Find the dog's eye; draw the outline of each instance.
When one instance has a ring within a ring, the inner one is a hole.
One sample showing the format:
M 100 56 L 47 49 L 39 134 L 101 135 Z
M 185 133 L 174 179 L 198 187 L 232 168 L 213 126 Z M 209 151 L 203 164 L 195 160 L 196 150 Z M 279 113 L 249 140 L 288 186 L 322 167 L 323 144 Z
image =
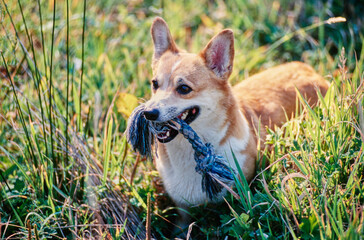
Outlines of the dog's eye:
M 179 94 L 185 95 L 191 92 L 192 90 L 193 89 L 188 86 L 184 84 L 179 86 L 178 86 L 176 90 Z
M 159 88 L 158 81 L 156 80 L 152 80 L 152 86 L 154 90 L 157 90 Z

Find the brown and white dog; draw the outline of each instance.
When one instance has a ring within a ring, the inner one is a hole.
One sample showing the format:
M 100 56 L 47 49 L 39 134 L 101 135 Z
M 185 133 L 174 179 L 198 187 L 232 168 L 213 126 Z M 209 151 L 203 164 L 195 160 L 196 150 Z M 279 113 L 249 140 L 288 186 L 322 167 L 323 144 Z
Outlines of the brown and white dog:
M 145 116 L 148 120 L 164 122 L 178 117 L 186 121 L 204 141 L 212 144 L 217 154 L 225 157 L 231 167 L 236 169 L 232 154 L 233 151 L 245 176 L 248 181 L 254 177 L 256 164 L 258 142 L 264 138 L 265 127 L 281 126 L 284 121 L 295 112 L 296 104 L 296 87 L 312 106 L 317 102 L 318 97 L 316 92 L 317 88 L 324 96 L 329 84 L 309 66 L 300 62 L 294 62 L 280 65 L 248 78 L 235 86 L 231 87 L 228 80 L 233 68 L 234 50 L 234 39 L 233 32 L 228 29 L 222 31 L 213 38 L 200 53 L 196 54 L 186 52 L 179 49 L 173 40 L 166 22 L 161 18 L 156 18 L 152 25 L 151 30 L 154 46 L 154 53 L 152 65 L 153 72 L 152 89 L 152 97 L 146 104 Z M 211 201 L 202 190 L 201 181 L 201 175 L 195 171 L 194 152 L 189 142 L 174 129 L 170 130 L 157 136 L 158 142 L 156 160 L 156 164 L 166 190 L 170 196 L 178 206 L 183 207 Z M 220 201 L 227 191 L 223 191 L 215 200 Z

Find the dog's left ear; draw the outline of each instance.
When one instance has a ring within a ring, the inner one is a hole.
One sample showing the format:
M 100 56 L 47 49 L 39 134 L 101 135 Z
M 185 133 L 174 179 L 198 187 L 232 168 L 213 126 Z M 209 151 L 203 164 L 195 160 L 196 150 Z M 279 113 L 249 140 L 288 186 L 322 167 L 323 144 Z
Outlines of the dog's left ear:
M 214 72 L 216 76 L 226 81 L 232 72 L 234 55 L 234 36 L 232 30 L 227 29 L 222 31 L 211 39 L 204 49 L 200 52 L 200 56 L 204 59 L 207 66 L 210 70 Z

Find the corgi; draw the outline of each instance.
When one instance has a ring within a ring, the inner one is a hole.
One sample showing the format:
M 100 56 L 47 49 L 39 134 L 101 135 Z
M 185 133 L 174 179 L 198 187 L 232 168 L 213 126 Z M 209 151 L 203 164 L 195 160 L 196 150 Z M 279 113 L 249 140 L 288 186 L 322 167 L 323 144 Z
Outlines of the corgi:
M 167 24 L 162 18 L 157 17 L 153 22 L 151 28 L 151 34 L 154 46 L 154 52 L 152 62 L 153 77 L 151 81 L 152 95 L 151 99 L 145 103 L 144 117 L 149 121 L 165 122 L 177 117 L 187 122 L 204 141 L 212 144 L 217 154 L 225 157 L 227 164 L 237 172 L 237 167 L 241 168 L 245 178 L 249 181 L 255 176 L 258 145 L 265 137 L 265 127 L 280 126 L 296 112 L 296 89 L 304 96 L 311 105 L 315 105 L 318 100 L 317 90 L 324 96 L 328 88 L 328 82 L 315 72 L 313 68 L 301 62 L 293 62 L 280 65 L 267 70 L 253 76 L 232 87 L 228 82 L 233 68 L 234 54 L 234 36 L 232 30 L 226 29 L 215 35 L 198 54 L 189 53 L 178 48 L 172 37 Z M 226 193 L 225 189 L 212 200 L 203 192 L 201 183 L 202 177 L 195 169 L 194 152 L 190 143 L 176 130 L 171 128 L 167 131 L 157 135 L 157 152 L 155 156 L 156 167 L 160 174 L 166 191 L 178 207 L 187 208 L 192 205 L 221 201 Z M 238 162 L 239 166 L 234 163 L 233 152 Z

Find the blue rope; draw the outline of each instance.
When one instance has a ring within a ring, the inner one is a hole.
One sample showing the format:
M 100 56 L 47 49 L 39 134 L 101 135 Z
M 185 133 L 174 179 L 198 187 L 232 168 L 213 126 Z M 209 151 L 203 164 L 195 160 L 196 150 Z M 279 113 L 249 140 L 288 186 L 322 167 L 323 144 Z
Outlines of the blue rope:
M 224 188 L 219 182 L 229 185 L 233 182 L 233 170 L 226 165 L 226 161 L 223 157 L 216 154 L 213 147 L 209 142 L 205 144 L 193 129 L 185 122 L 178 118 L 172 120 L 181 126 L 178 130 L 189 142 L 194 150 L 194 158 L 196 162 L 195 171 L 202 175 L 202 189 L 211 200 Z M 167 123 L 160 123 L 156 125 L 145 119 L 143 115 L 144 105 L 141 105 L 135 109 L 129 119 L 126 134 L 127 140 L 132 146 L 133 150 L 137 151 L 144 156 L 151 157 L 151 146 L 154 142 L 152 135 L 169 125 L 174 125 L 172 121 L 168 121 Z

